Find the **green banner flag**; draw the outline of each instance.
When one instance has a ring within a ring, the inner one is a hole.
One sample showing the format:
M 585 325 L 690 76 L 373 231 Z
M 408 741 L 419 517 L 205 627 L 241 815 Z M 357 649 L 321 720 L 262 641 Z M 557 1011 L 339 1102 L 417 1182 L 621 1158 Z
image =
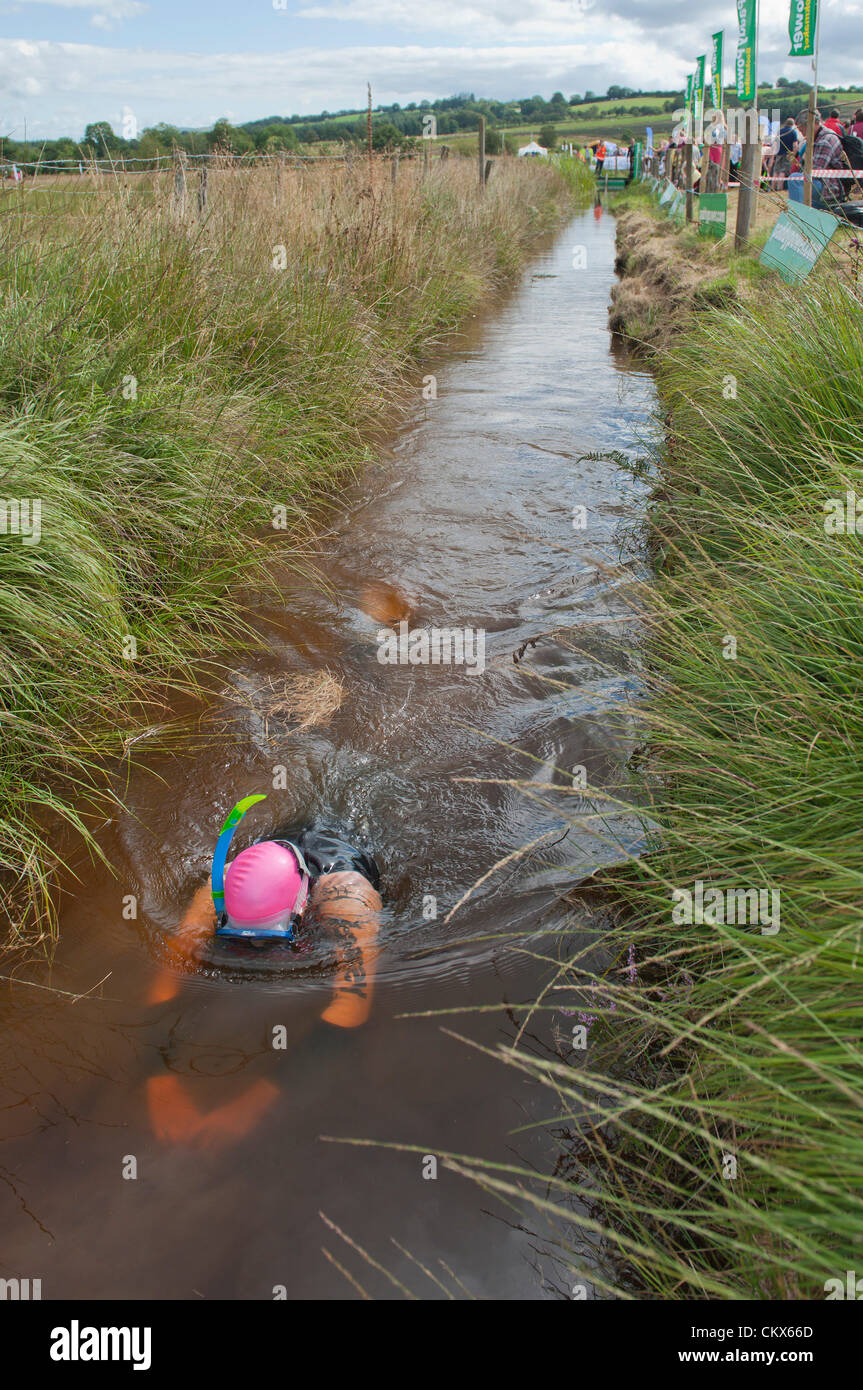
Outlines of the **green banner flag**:
M 694 82 L 694 75 L 690 74 L 687 77 L 687 82 L 685 108 L 685 139 L 690 142 L 692 138 L 692 106 Z
M 737 0 L 739 27 L 739 35 L 736 68 L 736 83 L 738 99 L 743 103 L 755 103 L 757 97 L 756 74 L 757 20 L 757 0 Z
M 718 111 L 722 109 L 723 85 L 722 79 L 723 59 L 723 47 L 724 31 L 719 31 L 712 36 L 711 95 L 712 107 Z
M 789 32 L 791 43 L 790 55 L 795 57 L 814 56 L 817 24 L 817 16 L 818 0 L 791 0 L 789 26 Z
M 696 138 L 700 139 L 703 123 L 706 74 L 706 55 L 698 56 L 696 73 L 694 83 Z

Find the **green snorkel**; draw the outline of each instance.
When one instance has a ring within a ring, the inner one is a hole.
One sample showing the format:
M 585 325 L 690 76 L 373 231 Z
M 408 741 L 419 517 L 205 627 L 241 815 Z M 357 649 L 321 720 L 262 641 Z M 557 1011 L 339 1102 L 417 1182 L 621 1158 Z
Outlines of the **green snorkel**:
M 211 874 L 212 895 L 217 915 L 221 915 L 225 911 L 224 894 L 224 877 L 226 860 L 234 832 L 247 811 L 255 804 L 266 799 L 266 795 L 258 794 L 244 798 L 237 802 L 226 819 L 218 838 L 214 853 Z

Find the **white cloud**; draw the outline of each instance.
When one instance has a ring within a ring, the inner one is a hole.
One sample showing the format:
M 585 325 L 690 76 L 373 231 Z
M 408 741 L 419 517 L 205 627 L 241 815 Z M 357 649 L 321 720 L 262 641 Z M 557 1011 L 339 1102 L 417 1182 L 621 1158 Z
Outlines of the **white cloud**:
M 571 0 L 466 0 L 436 0 L 432 6 L 413 0 L 305 0 L 305 12 L 341 13 L 391 27 L 414 25 L 411 43 L 359 46 L 282 48 L 287 31 L 274 11 L 272 52 L 203 53 L 24 40 L 0 40 L 0 129 L 20 131 L 24 118 L 31 133 L 44 137 L 68 133 L 79 138 L 88 122 L 106 118 L 119 129 L 124 105 L 134 112 L 139 129 L 159 121 L 204 128 L 229 110 L 236 122 L 274 114 L 308 113 L 364 106 L 367 79 L 377 103 L 408 102 L 468 90 L 503 100 L 534 93 L 605 91 L 610 83 L 645 89 L 681 86 L 700 52 L 709 52 L 710 32 L 724 23 L 726 36 L 726 82 L 730 82 L 736 39 L 735 6 L 722 0 L 709 20 L 690 0 L 603 0 L 603 9 L 591 8 L 563 22 Z M 822 77 L 843 84 L 863 81 L 863 53 L 856 39 L 863 0 L 826 0 L 822 23 Z M 788 59 L 788 0 L 762 0 L 761 76 L 810 77 L 808 61 Z M 111 22 L 142 7 L 139 0 L 62 0 L 70 8 L 87 9 Z M 453 35 L 420 41 L 418 15 Z
M 23 6 L 36 4 L 69 9 L 83 9 L 91 12 L 90 24 L 94 27 L 106 30 L 115 28 L 122 21 L 136 17 L 146 12 L 151 7 L 142 0 L 18 0 L 14 8 L 19 11 Z
M 297 18 L 369 24 L 399 32 L 426 32 L 482 35 L 486 38 L 510 38 L 523 34 L 574 39 L 581 38 L 587 20 L 593 30 L 605 28 L 605 19 L 596 8 L 595 0 L 535 0 L 528 6 L 521 0 L 446 0 L 436 0 L 426 4 L 412 0 L 320 0 L 295 11 Z
M 195 54 L 145 50 L 103 49 L 98 46 L 0 40 L 0 85 L 17 109 L 26 107 L 28 128 L 43 135 L 65 133 L 80 135 L 86 122 L 101 119 L 118 120 L 123 104 L 131 106 L 140 127 L 163 120 L 182 125 L 206 126 L 230 109 L 239 121 L 275 113 L 307 112 L 363 105 L 366 80 L 371 81 L 376 103 L 405 102 L 465 89 L 505 96 L 543 90 L 576 90 L 585 73 L 612 74 L 608 79 L 634 83 L 645 57 L 644 45 L 626 47 L 610 39 L 601 44 L 491 46 L 486 48 L 417 46 L 297 50 L 264 54 Z M 27 105 L 26 79 L 35 79 L 52 95 L 53 115 Z M 662 58 L 662 45 L 651 46 L 654 70 Z

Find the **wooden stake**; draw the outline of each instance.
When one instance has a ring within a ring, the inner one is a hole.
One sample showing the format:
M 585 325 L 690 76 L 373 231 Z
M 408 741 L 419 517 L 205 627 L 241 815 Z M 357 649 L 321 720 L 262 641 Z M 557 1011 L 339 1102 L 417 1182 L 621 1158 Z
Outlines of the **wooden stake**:
M 743 148 L 739 177 L 738 199 L 735 236 L 735 250 L 742 250 L 747 243 L 752 223 L 756 159 L 760 148 L 760 137 L 757 144 L 747 140 Z M 752 133 L 747 129 L 747 135 Z
M 485 187 L 485 133 L 486 123 L 484 115 L 479 117 L 478 142 L 478 159 L 479 181 L 481 189 Z
M 808 110 L 808 118 L 806 142 L 806 148 L 804 156 L 804 204 L 808 207 L 812 208 L 812 174 L 814 150 L 814 132 L 815 126 L 814 117 L 816 96 L 814 85 L 810 90 Z
M 367 149 L 370 174 L 371 173 L 373 152 L 372 133 L 372 92 L 370 84 L 367 84 L 368 92 L 367 127 Z
M 693 146 L 690 138 L 685 145 L 685 186 L 686 208 L 686 221 L 691 223 L 694 219 L 693 175 L 694 171 L 693 160 Z
M 175 215 L 181 218 L 185 216 L 186 194 L 186 177 L 185 172 L 186 156 L 184 151 L 175 146 L 173 154 L 174 177 L 172 202 Z

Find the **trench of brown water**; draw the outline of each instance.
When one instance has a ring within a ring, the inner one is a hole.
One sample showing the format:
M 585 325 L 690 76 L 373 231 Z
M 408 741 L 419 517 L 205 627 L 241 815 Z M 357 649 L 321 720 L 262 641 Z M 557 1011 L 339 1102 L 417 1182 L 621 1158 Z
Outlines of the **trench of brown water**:
M 328 585 L 287 577 L 280 600 L 258 614 L 267 640 L 260 649 L 229 658 L 230 671 L 185 745 L 140 752 L 125 789 L 127 807 L 100 837 L 114 872 L 87 864 L 64 904 L 59 945 L 50 967 L 27 969 L 28 985 L 3 986 L 0 1204 L 4 1234 L 0 1276 L 42 1279 L 42 1298 L 272 1299 L 358 1296 L 322 1250 L 327 1247 L 374 1297 L 402 1296 L 322 1221 L 322 1212 L 420 1298 L 445 1297 L 418 1260 L 456 1297 L 537 1299 L 552 1296 L 553 1270 L 539 1267 L 520 1218 L 464 1179 L 424 1160 L 447 1151 L 547 1167 L 555 1152 L 545 1127 L 514 1131 L 549 1116 L 549 1097 L 453 1033 L 493 1048 L 514 1038 L 514 1007 L 535 997 L 549 970 L 526 952 L 567 921 L 561 893 L 638 836 L 635 822 L 572 827 L 571 769 L 585 767 L 591 785 L 614 788 L 633 741 L 621 709 L 638 684 L 634 651 L 627 641 L 626 585 L 643 564 L 633 537 L 642 490 L 608 461 L 583 461 L 583 454 L 636 447 L 653 405 L 652 381 L 612 345 L 605 322 L 614 261 L 613 225 L 590 209 L 540 247 L 517 290 L 418 373 L 418 410 L 375 466 L 346 490 L 316 559 Z M 171 1001 L 147 1003 L 168 932 L 207 868 L 218 829 L 235 799 L 259 790 L 269 797 L 243 823 L 238 846 L 278 823 L 326 822 L 372 845 L 382 870 L 385 911 L 371 1018 L 364 1028 L 341 1033 L 318 1022 L 332 991 L 333 944 L 308 936 L 294 953 L 209 946 Z M 484 629 L 486 667 L 381 664 L 379 633 L 403 618 L 414 628 Z M 328 673 L 340 686 L 340 704 L 302 727 L 285 680 Z M 543 847 L 490 875 L 448 923 L 447 913 L 494 864 L 545 834 Z M 155 1087 L 176 1111 L 174 1133 L 154 1133 L 150 1104 Z M 323 1135 L 418 1146 L 418 1153 L 331 1143 Z M 566 1018 L 546 1014 L 533 1030 L 538 1048 Z M 531 799 L 511 779 L 563 789 Z M 436 400 L 420 398 L 420 377 L 436 377 Z

